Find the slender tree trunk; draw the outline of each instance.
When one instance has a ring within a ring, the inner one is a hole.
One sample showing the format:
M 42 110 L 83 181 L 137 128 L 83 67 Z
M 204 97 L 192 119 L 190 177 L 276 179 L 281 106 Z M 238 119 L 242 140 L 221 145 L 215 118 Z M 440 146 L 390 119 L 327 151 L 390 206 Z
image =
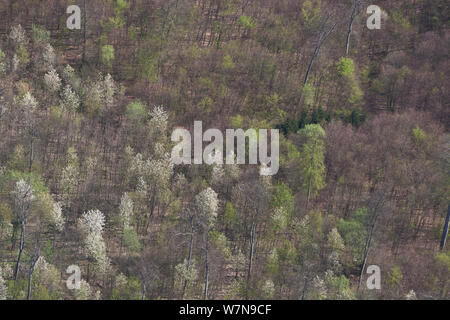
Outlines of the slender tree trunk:
M 87 16 L 86 4 L 86 0 L 84 0 L 83 3 L 83 39 L 82 58 L 82 66 L 85 62 L 86 54 L 86 42 Z
M 22 219 L 21 224 L 21 230 L 20 241 L 19 252 L 15 268 L 14 276 L 14 280 L 16 281 L 18 276 L 19 268 L 22 254 L 24 246 L 24 241 L 25 225 L 25 221 L 26 220 Z
M 145 283 L 144 282 L 143 287 L 142 293 L 141 300 L 145 300 L 147 290 L 146 287 Z
M 376 213 L 374 217 L 368 237 L 367 237 L 364 251 L 363 260 L 360 272 L 358 287 L 358 291 L 359 291 L 362 281 L 362 279 L 367 260 L 370 249 L 371 244 L 374 230 L 376 225 L 376 222 L 378 217 L 378 213 Z
M 311 177 L 309 180 L 308 187 L 307 201 L 306 206 L 306 212 L 308 212 L 309 203 L 310 199 L 311 189 L 311 179 L 312 181 Z
M 193 217 L 191 217 L 191 233 L 190 240 L 188 257 L 187 266 L 187 271 L 191 270 L 190 269 L 192 254 L 193 247 L 194 233 L 195 231 L 193 223 Z M 187 280 L 185 280 L 184 283 L 183 287 L 182 298 L 184 299 L 187 286 Z
M 207 300 L 208 296 L 209 276 L 209 263 L 208 259 L 209 243 L 209 229 L 206 234 L 206 247 L 205 266 L 205 278 L 204 291 L 204 295 L 203 299 L 206 300 Z
M 304 83 L 303 85 L 305 86 L 307 84 L 312 67 L 315 60 L 319 52 L 321 44 L 319 43 L 318 43 L 315 49 L 312 57 L 308 66 L 306 74 L 305 73 Z
M 443 250 L 445 246 L 448 233 L 450 216 L 450 204 L 449 204 L 446 218 L 442 235 L 441 239 L 440 248 L 442 250 Z
M 249 262 L 247 274 L 247 282 L 246 299 L 248 299 L 248 293 L 251 277 L 251 275 L 253 263 L 254 248 L 255 242 L 255 236 L 256 222 L 253 222 L 251 227 L 250 238 L 250 245 Z
M 31 292 L 32 278 L 34 272 L 34 268 L 37 261 L 37 258 L 35 257 L 33 257 L 30 265 L 28 281 L 27 299 L 28 300 L 30 300 L 31 296 Z
M 353 8 L 349 23 L 348 28 L 346 39 L 346 55 L 348 55 L 349 49 L 350 39 L 352 31 L 353 23 L 356 16 L 358 5 L 356 2 L 359 0 L 356 0 L 353 6 Z
M 308 283 L 308 279 L 305 275 L 304 280 L 304 285 L 302 293 L 302 297 L 301 300 L 304 300 L 306 295 Z

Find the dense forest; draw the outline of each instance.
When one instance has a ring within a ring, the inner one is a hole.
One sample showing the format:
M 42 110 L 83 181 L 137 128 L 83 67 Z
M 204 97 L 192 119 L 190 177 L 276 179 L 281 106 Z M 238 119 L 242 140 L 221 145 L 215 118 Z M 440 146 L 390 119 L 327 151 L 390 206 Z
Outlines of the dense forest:
M 449 1 L 442 0 L 83 0 L 0 0 L 0 300 L 183 299 L 287 299 L 291 300 L 392 299 L 450 299 L 450 250 L 446 242 L 450 212 L 450 192 Z M 260 165 L 230 164 L 173 164 L 171 134 L 177 127 L 193 131 L 195 121 L 202 121 L 204 129 L 279 129 L 279 172 L 271 176 L 260 175 Z M 381 28 L 368 28 L 371 4 L 380 7 Z M 68 28 L 72 12 L 67 10 L 71 4 L 80 7 L 79 28 Z M 380 270 L 380 285 L 369 287 L 370 269 Z

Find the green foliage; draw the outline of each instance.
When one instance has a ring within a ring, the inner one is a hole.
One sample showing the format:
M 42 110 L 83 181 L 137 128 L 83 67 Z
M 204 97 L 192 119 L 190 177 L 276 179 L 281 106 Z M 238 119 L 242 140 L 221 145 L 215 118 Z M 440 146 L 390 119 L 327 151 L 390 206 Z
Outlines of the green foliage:
M 204 111 L 206 112 L 210 112 L 213 110 L 213 106 L 214 102 L 211 97 L 207 96 L 206 96 L 202 98 L 199 103 L 199 107 Z
M 230 118 L 230 126 L 233 128 L 242 128 L 243 126 L 243 120 L 242 116 L 238 114 L 239 115 L 234 116 Z
M 29 54 L 27 49 L 24 45 L 20 45 L 16 50 L 16 54 L 19 59 L 19 60 L 22 65 L 26 65 L 28 64 L 30 60 L 29 59 Z
M 210 233 L 210 237 L 216 248 L 218 248 L 226 258 L 230 258 L 231 256 L 231 251 L 228 245 L 226 236 L 222 233 L 217 231 L 218 230 L 211 230 Z
M 123 232 L 123 242 L 126 248 L 131 252 L 137 252 L 141 249 L 141 245 L 136 231 L 134 229 L 130 228 L 125 228 Z
M 147 118 L 148 113 L 147 108 L 145 104 L 139 100 L 136 100 L 128 105 L 126 109 L 126 115 L 128 120 L 135 122 L 144 122 Z
M 117 0 L 115 3 L 114 8 L 116 15 L 123 15 L 124 11 L 130 8 L 130 3 L 125 0 Z
M 227 202 L 225 206 L 225 210 L 222 219 L 223 222 L 226 227 L 232 228 L 239 222 L 238 219 L 238 215 L 231 202 Z
M 337 226 L 339 234 L 343 237 L 346 247 L 349 248 L 351 256 L 354 258 L 348 263 L 358 265 L 361 261 L 367 235 L 367 231 L 366 224 L 368 211 L 365 207 L 356 211 L 348 220 L 340 219 L 340 220 Z
M 234 68 L 235 65 L 231 56 L 232 55 L 226 54 L 225 53 L 223 60 L 222 66 L 225 70 L 229 70 L 233 68 Z
M 103 45 L 101 49 L 101 59 L 104 64 L 109 68 L 111 68 L 115 57 L 114 51 L 115 53 L 114 47 L 111 45 Z
M 354 75 L 355 69 L 353 61 L 351 58 L 343 57 L 339 60 L 337 67 L 338 74 L 342 77 L 352 78 Z
M 427 134 L 418 126 L 416 126 L 413 130 L 412 132 L 415 145 L 417 146 L 415 147 L 420 147 L 427 137 Z
M 244 16 L 240 16 L 238 21 L 239 25 L 245 29 L 250 29 L 254 28 L 256 24 L 254 20 L 251 17 L 243 15 Z
M 325 170 L 324 157 L 325 147 L 324 140 L 326 135 L 325 132 L 321 126 L 317 124 L 313 124 L 309 125 L 306 125 L 304 129 L 300 129 L 298 133 L 307 139 L 302 146 L 301 153 L 301 175 L 303 179 L 303 188 L 307 195 L 314 195 L 319 191 L 325 187 Z
M 305 1 L 304 1 L 302 6 L 301 13 L 302 21 L 303 21 L 305 25 L 311 26 L 315 26 L 317 24 L 318 20 L 320 17 L 320 7 L 321 1 L 319 0 L 307 0 Z
M 8 283 L 8 296 L 9 296 L 11 300 L 24 300 L 26 299 L 27 291 L 27 287 L 28 283 L 27 279 L 23 278 L 20 278 L 15 281 L 13 280 L 9 280 Z
M 329 287 L 327 299 L 337 300 L 351 300 L 356 298 L 350 288 L 350 284 L 348 279 L 343 275 L 340 276 L 334 276 L 330 278 L 332 279 L 328 279 L 328 287 Z
M 302 86 L 301 90 L 304 103 L 307 106 L 312 106 L 314 103 L 315 90 L 314 86 L 308 83 L 306 83 L 306 84 Z
M 359 105 L 362 100 L 363 96 L 363 92 L 360 88 L 355 75 L 355 68 L 353 60 L 351 58 L 341 57 L 337 65 L 337 70 L 340 77 L 344 79 L 345 84 L 347 87 L 349 92 L 348 95 L 348 102 L 354 106 Z
M 398 287 L 400 285 L 402 278 L 403 280 L 403 275 L 402 270 L 400 266 L 396 265 L 391 268 L 390 272 L 388 272 L 387 279 L 388 286 L 393 289 Z
M 35 24 L 32 24 L 32 39 L 36 42 L 42 44 L 49 43 L 50 41 L 50 31 L 45 30 L 44 28 L 39 26 Z
M 289 216 L 292 213 L 294 209 L 294 198 L 290 189 L 286 184 L 282 183 L 274 187 L 271 203 L 271 204 L 273 208 L 284 208 Z
M 141 287 L 140 283 L 138 279 L 134 277 L 127 277 L 121 274 L 116 277 L 116 282 L 111 294 L 111 300 L 139 300 L 141 297 Z

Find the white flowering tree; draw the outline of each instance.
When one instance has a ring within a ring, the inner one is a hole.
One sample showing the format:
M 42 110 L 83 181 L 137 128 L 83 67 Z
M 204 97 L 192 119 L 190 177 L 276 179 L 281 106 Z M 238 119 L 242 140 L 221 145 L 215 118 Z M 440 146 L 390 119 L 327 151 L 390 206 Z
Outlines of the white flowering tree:
M 60 284 L 61 278 L 59 270 L 53 265 L 47 262 L 43 256 L 40 256 L 37 261 L 35 267 L 35 273 L 36 285 L 45 287 L 48 292 L 53 296 L 58 296 L 60 289 Z
M 80 219 L 80 225 L 81 229 L 85 236 L 84 244 L 89 258 L 91 258 L 95 261 L 97 270 L 101 275 L 105 274 L 109 270 L 110 262 L 106 252 L 106 246 L 103 238 L 103 234 L 105 222 L 105 218 L 102 212 L 98 210 L 90 210 L 82 215 Z
M 77 94 L 73 90 L 71 86 L 70 85 L 66 85 L 63 90 L 61 96 L 62 100 L 61 107 L 68 112 L 75 112 L 78 108 L 80 104 L 80 100 Z
M 22 179 L 17 181 L 14 189 L 12 194 L 13 194 L 15 208 L 15 212 L 18 218 L 21 228 L 20 240 L 19 251 L 16 263 L 14 274 L 14 279 L 17 280 L 21 259 L 24 247 L 25 239 L 25 229 L 27 218 L 30 212 L 30 207 L 34 198 L 33 190 L 29 182 Z
M 58 74 L 55 69 L 51 68 L 44 76 L 44 81 L 45 85 L 50 92 L 57 92 L 60 90 L 61 86 L 61 80 Z
M 170 155 L 162 144 L 156 143 L 155 146 L 155 155 L 150 159 L 144 160 L 142 155 L 138 153 L 131 162 L 129 170 L 130 176 L 135 177 L 138 183 L 137 186 L 137 191 L 143 199 L 148 199 L 149 203 L 149 215 L 146 222 L 144 222 L 144 232 L 148 229 L 151 217 L 152 217 L 156 208 L 164 212 L 166 206 L 169 202 L 172 193 L 169 187 L 171 178 L 173 174 L 173 164 L 171 160 Z
M 76 193 L 78 188 L 78 182 L 80 174 L 79 171 L 79 163 L 77 154 L 75 149 L 72 147 L 68 149 L 67 155 L 66 166 L 63 168 L 61 178 L 59 182 L 60 196 L 62 202 L 66 207 L 70 206 L 72 199 Z
M 206 300 L 208 296 L 209 276 L 209 262 L 208 258 L 209 250 L 209 234 L 211 229 L 214 225 L 217 216 L 219 203 L 217 193 L 212 189 L 208 187 L 197 195 L 194 200 L 194 205 L 198 215 L 198 220 L 203 230 L 203 235 L 205 239 L 205 247 L 203 248 L 205 252 L 205 270 L 204 291 L 203 298 Z
M 25 45 L 28 43 L 28 39 L 26 35 L 26 33 L 22 26 L 20 24 L 12 27 L 9 35 L 9 39 L 13 42 L 14 45 L 18 46 Z

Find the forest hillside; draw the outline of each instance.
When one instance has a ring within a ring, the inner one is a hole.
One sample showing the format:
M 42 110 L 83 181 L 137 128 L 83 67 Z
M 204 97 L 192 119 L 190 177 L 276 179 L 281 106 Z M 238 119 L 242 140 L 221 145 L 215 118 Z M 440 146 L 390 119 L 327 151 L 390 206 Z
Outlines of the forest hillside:
M 130 0 L 64 1 L 0 0 L 0 299 L 14 300 L 159 299 L 450 299 L 450 252 L 447 237 L 450 212 L 449 1 L 441 0 Z M 263 129 L 279 132 L 279 170 L 272 175 L 264 175 L 265 164 L 177 164 L 172 161 L 175 131 L 184 128 L 194 136 L 195 123 L 201 120 L 204 131 L 212 127 L 225 135 L 226 129 L 254 129 L 260 141 Z

